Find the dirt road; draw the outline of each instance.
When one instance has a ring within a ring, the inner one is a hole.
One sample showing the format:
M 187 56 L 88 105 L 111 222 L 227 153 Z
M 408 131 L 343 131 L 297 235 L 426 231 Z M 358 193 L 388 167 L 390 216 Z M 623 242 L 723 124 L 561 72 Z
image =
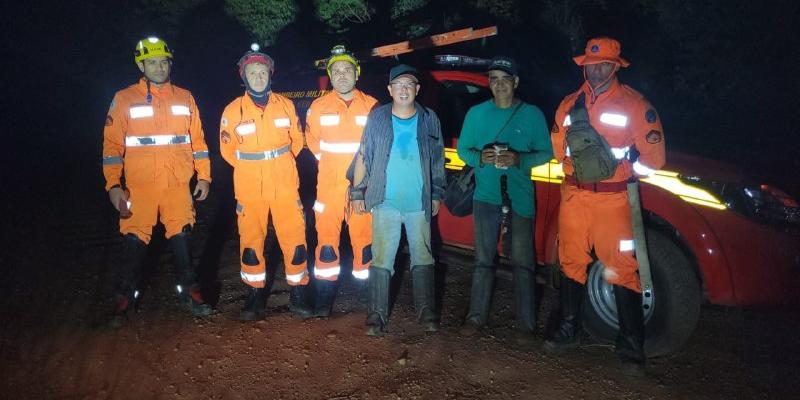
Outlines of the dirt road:
M 3 228 L 4 237 L 26 238 L 9 242 L 1 252 L 4 275 L 0 287 L 3 298 L 0 305 L 0 399 L 379 399 L 765 399 L 796 398 L 800 349 L 797 333 L 800 323 L 792 311 L 704 307 L 699 328 L 682 352 L 649 362 L 649 378 L 636 380 L 621 376 L 611 348 L 589 344 L 558 359 L 541 353 L 541 336 L 556 305 L 557 292 L 543 289 L 539 320 L 539 340 L 534 348 L 520 349 L 512 345 L 511 281 L 499 278 L 490 326 L 479 339 L 460 338 L 456 331 L 464 312 L 469 279 L 469 260 L 447 253 L 438 267 L 443 278 L 443 331 L 428 336 L 414 323 L 408 273 L 404 273 L 390 323 L 390 332 L 385 338 L 368 338 L 363 334 L 364 292 L 347 279 L 343 282 L 334 315 L 329 320 L 294 320 L 287 310 L 287 287 L 279 279 L 274 286 L 266 321 L 245 324 L 234 319 L 245 298 L 238 277 L 237 241 L 228 218 L 202 219 L 215 213 L 200 212 L 197 231 L 204 240 L 194 246 L 207 276 L 215 277 L 216 313 L 207 319 L 194 319 L 179 307 L 173 294 L 169 252 L 157 240 L 140 308 L 125 328 L 114 330 L 104 326 L 107 309 L 108 268 L 118 248 L 113 217 L 104 206 L 81 207 L 88 199 L 73 199 L 73 206 L 32 214 L 9 213 Z

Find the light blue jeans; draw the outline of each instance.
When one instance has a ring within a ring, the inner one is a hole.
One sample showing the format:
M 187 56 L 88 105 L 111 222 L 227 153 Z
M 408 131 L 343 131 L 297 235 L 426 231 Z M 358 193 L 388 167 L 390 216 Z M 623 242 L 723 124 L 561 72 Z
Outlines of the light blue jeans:
M 407 239 L 409 246 L 410 259 L 412 268 L 418 265 L 434 265 L 434 260 L 431 249 L 431 235 L 430 222 L 425 219 L 425 210 L 403 213 L 391 206 L 382 204 L 372 208 L 372 244 L 373 258 L 371 266 L 389 270 L 393 275 L 395 259 L 401 237 L 401 227 L 405 226 Z

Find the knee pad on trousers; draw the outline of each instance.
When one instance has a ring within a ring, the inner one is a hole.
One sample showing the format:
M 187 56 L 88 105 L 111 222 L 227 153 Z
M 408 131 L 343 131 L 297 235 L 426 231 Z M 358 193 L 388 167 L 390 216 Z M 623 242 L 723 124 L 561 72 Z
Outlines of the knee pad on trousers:
M 370 262 L 371 262 L 372 258 L 371 244 L 370 244 L 366 246 L 365 246 L 362 251 L 362 264 L 366 264 Z
M 245 248 L 242 254 L 242 263 L 249 266 L 255 266 L 259 265 L 259 261 L 256 254 L 255 250 L 251 248 Z
M 329 245 L 324 245 L 326 246 L 323 246 L 320 252 L 320 261 L 328 263 L 328 262 L 332 262 L 336 261 L 338 257 L 337 256 L 333 247 Z M 296 251 L 295 256 L 297 253 Z
M 297 246 L 296 246 L 294 254 L 292 259 L 291 262 L 293 265 L 299 265 L 306 261 L 307 259 L 307 253 L 305 245 L 299 245 Z

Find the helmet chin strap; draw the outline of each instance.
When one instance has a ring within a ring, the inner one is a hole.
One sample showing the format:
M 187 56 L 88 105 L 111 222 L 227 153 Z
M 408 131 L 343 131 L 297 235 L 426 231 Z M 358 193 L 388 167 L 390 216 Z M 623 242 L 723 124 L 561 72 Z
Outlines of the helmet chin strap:
M 583 75 L 584 79 L 588 84 L 591 94 L 591 103 L 595 102 L 596 98 L 600 93 L 596 93 L 596 88 L 601 88 L 610 82 L 615 78 L 616 74 L 619 69 L 619 65 L 615 63 L 615 68 L 604 81 L 599 84 L 595 89 L 589 81 L 587 76 L 585 66 L 583 69 Z
M 152 82 L 152 80 L 147 77 L 147 75 L 142 72 L 142 75 L 146 82 L 146 101 L 149 105 L 152 102 L 151 83 L 158 85 L 164 84 L 169 82 L 170 80 L 169 74 L 165 81 L 159 84 Z M 170 60 L 170 65 L 171 67 L 172 63 Z
M 246 78 L 243 78 L 244 84 L 246 88 L 247 93 L 256 104 L 262 107 L 265 106 L 269 99 L 269 95 L 270 93 L 272 80 L 270 80 L 264 90 L 260 91 L 256 91 L 251 87 Z

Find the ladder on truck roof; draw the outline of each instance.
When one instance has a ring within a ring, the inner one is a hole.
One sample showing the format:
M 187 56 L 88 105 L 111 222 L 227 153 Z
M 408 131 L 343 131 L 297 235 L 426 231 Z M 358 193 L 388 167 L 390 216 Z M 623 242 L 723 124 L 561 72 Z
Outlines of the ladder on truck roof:
M 359 59 L 364 59 L 368 57 L 377 57 L 384 58 L 412 52 L 416 50 L 434 47 L 439 47 L 448 45 L 497 35 L 497 25 L 478 29 L 468 28 L 442 33 L 415 39 L 377 47 L 364 51 L 358 51 L 353 54 Z M 315 67 L 319 69 L 325 69 L 328 58 L 314 61 Z

